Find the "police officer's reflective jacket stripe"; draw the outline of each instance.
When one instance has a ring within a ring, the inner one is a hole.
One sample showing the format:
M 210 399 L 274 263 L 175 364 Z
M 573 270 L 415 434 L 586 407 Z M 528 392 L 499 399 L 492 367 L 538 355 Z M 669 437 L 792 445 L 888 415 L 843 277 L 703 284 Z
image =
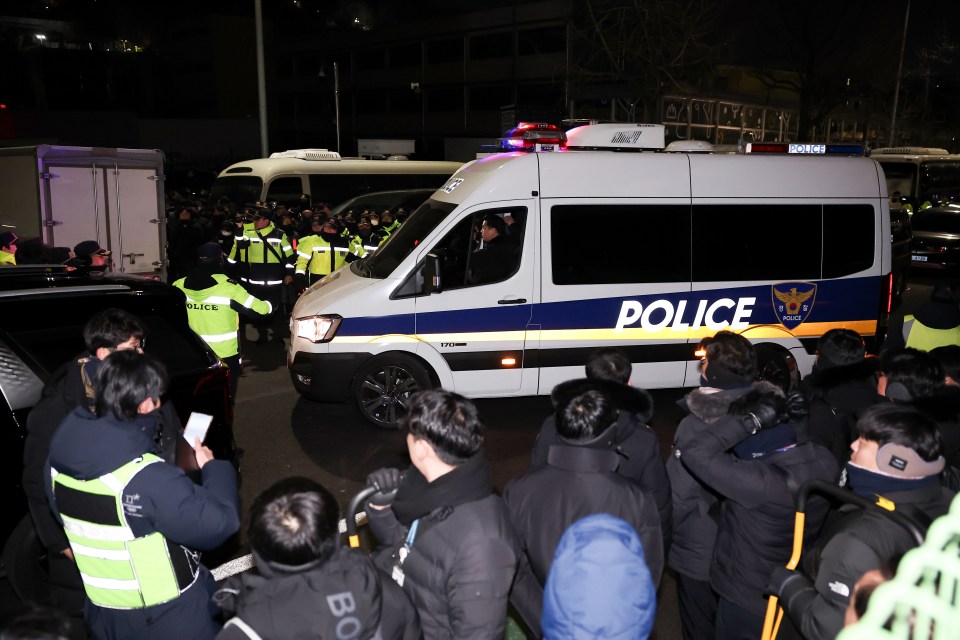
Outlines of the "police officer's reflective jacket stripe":
M 173 600 L 194 583 L 198 574 L 198 554 L 167 540 L 159 531 L 137 538 L 127 523 L 122 502 L 123 489 L 143 469 L 162 460 L 153 454 L 146 454 L 110 473 L 94 479 L 82 481 L 51 469 L 53 493 L 88 599 L 97 606 L 116 609 L 137 609 L 152 606 Z
M 189 325 L 213 350 L 221 358 L 227 358 L 239 354 L 238 332 L 239 320 L 237 308 L 246 309 L 261 315 L 269 315 L 272 311 L 271 303 L 252 296 L 241 285 L 222 274 L 211 274 L 217 284 L 202 290 L 192 290 L 185 287 L 185 278 L 175 281 L 174 285 L 185 293 Z
M 311 235 L 301 239 L 298 248 L 298 257 L 296 265 L 296 274 L 310 273 L 316 275 L 326 275 L 335 271 L 343 266 L 346 262 L 346 258 L 349 252 L 349 246 L 329 242 L 319 235 Z
M 240 278 L 253 284 L 270 285 L 280 285 L 286 275 L 292 275 L 294 270 L 295 252 L 286 235 L 271 223 L 258 231 L 252 223 L 244 225 L 243 235 L 237 235 L 227 259 L 230 264 L 245 264 L 248 270 Z
M 905 315 L 903 325 L 903 336 L 906 346 L 924 351 L 929 351 L 940 346 L 955 345 L 960 345 L 960 326 L 947 329 L 937 329 L 929 327 L 916 320 L 913 315 Z
M 360 235 L 356 235 L 350 239 L 349 252 L 358 257 L 363 257 L 368 253 L 374 251 L 378 246 L 372 235 L 368 237 L 366 243 Z

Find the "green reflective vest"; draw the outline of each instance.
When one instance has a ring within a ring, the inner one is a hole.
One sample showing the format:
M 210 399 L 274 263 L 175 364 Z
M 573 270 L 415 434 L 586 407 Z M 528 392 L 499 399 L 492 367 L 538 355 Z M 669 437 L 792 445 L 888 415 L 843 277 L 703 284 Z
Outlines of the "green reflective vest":
M 0 250 L 0 265 L 7 266 L 16 266 L 15 254 L 7 252 Z
M 340 269 L 346 262 L 346 258 L 349 252 L 349 247 L 329 243 L 321 235 L 311 235 L 300 239 L 297 249 L 298 257 L 296 265 L 296 273 L 302 275 L 308 272 L 314 275 L 326 275 Z
M 172 284 L 183 291 L 186 297 L 188 324 L 213 350 L 221 358 L 227 358 L 239 354 L 238 330 L 239 326 L 239 313 L 231 307 L 231 301 L 260 315 L 269 315 L 272 311 L 271 302 L 258 299 L 249 293 L 239 284 L 231 280 L 224 274 L 211 274 L 217 285 L 200 290 L 186 289 L 184 277 Z
M 159 532 L 136 538 L 126 521 L 122 500 L 123 490 L 135 475 L 151 464 L 163 462 L 154 454 L 146 454 L 112 472 L 91 480 L 81 481 L 51 469 L 54 498 L 88 598 L 94 605 L 115 609 L 138 609 L 164 603 L 176 598 L 195 581 L 198 574 L 198 559 L 195 553 L 170 542 Z
M 905 315 L 903 326 L 903 336 L 907 347 L 915 348 L 924 351 L 929 351 L 940 346 L 953 345 L 960 345 L 960 326 L 948 329 L 937 329 L 931 328 L 917 321 L 913 315 Z

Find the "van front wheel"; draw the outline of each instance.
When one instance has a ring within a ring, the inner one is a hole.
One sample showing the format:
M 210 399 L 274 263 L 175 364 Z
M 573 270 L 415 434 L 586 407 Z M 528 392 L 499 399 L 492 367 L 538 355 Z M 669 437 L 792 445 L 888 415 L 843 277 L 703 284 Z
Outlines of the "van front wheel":
M 373 358 L 359 369 L 353 382 L 352 393 L 358 409 L 363 417 L 378 427 L 389 429 L 398 428 L 400 418 L 406 413 L 410 396 L 418 391 L 431 388 L 432 386 L 429 374 L 422 364 L 413 357 L 403 354 L 385 354 Z

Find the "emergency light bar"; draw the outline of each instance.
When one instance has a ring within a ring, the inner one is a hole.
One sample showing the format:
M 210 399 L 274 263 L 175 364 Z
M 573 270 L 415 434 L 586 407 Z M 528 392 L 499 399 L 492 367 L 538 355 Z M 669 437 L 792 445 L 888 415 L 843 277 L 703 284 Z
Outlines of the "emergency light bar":
M 862 145 L 847 144 L 801 143 L 774 142 L 755 142 L 746 144 L 746 153 L 786 154 L 801 155 L 863 155 L 863 149 Z
M 301 149 L 299 150 L 290 150 L 272 153 L 269 158 L 273 159 L 280 158 L 290 158 L 317 161 L 341 160 L 340 154 L 326 149 Z
M 622 151 L 663 150 L 665 146 L 665 125 L 653 124 L 623 123 L 609 123 L 605 124 L 586 125 L 574 128 L 567 132 L 567 150 L 618 150 Z
M 517 127 L 509 131 L 505 137 L 501 139 L 501 148 L 506 151 L 528 150 L 541 151 L 553 151 L 564 147 L 566 143 L 566 135 L 557 125 L 546 123 L 534 123 L 520 122 Z

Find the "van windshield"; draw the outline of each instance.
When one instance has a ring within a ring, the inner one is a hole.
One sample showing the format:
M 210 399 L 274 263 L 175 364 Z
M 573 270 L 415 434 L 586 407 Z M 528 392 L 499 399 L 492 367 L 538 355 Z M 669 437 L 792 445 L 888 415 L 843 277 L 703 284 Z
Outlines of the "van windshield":
M 220 198 L 225 198 L 236 205 L 241 206 L 259 201 L 263 186 L 263 182 L 261 178 L 253 176 L 224 176 L 216 179 L 213 183 L 210 190 L 211 199 L 215 201 Z
M 355 273 L 362 276 L 381 279 L 390 276 L 403 260 L 418 247 L 421 241 L 425 238 L 456 208 L 455 204 L 430 199 L 413 212 L 408 218 L 370 258 L 352 264 Z

